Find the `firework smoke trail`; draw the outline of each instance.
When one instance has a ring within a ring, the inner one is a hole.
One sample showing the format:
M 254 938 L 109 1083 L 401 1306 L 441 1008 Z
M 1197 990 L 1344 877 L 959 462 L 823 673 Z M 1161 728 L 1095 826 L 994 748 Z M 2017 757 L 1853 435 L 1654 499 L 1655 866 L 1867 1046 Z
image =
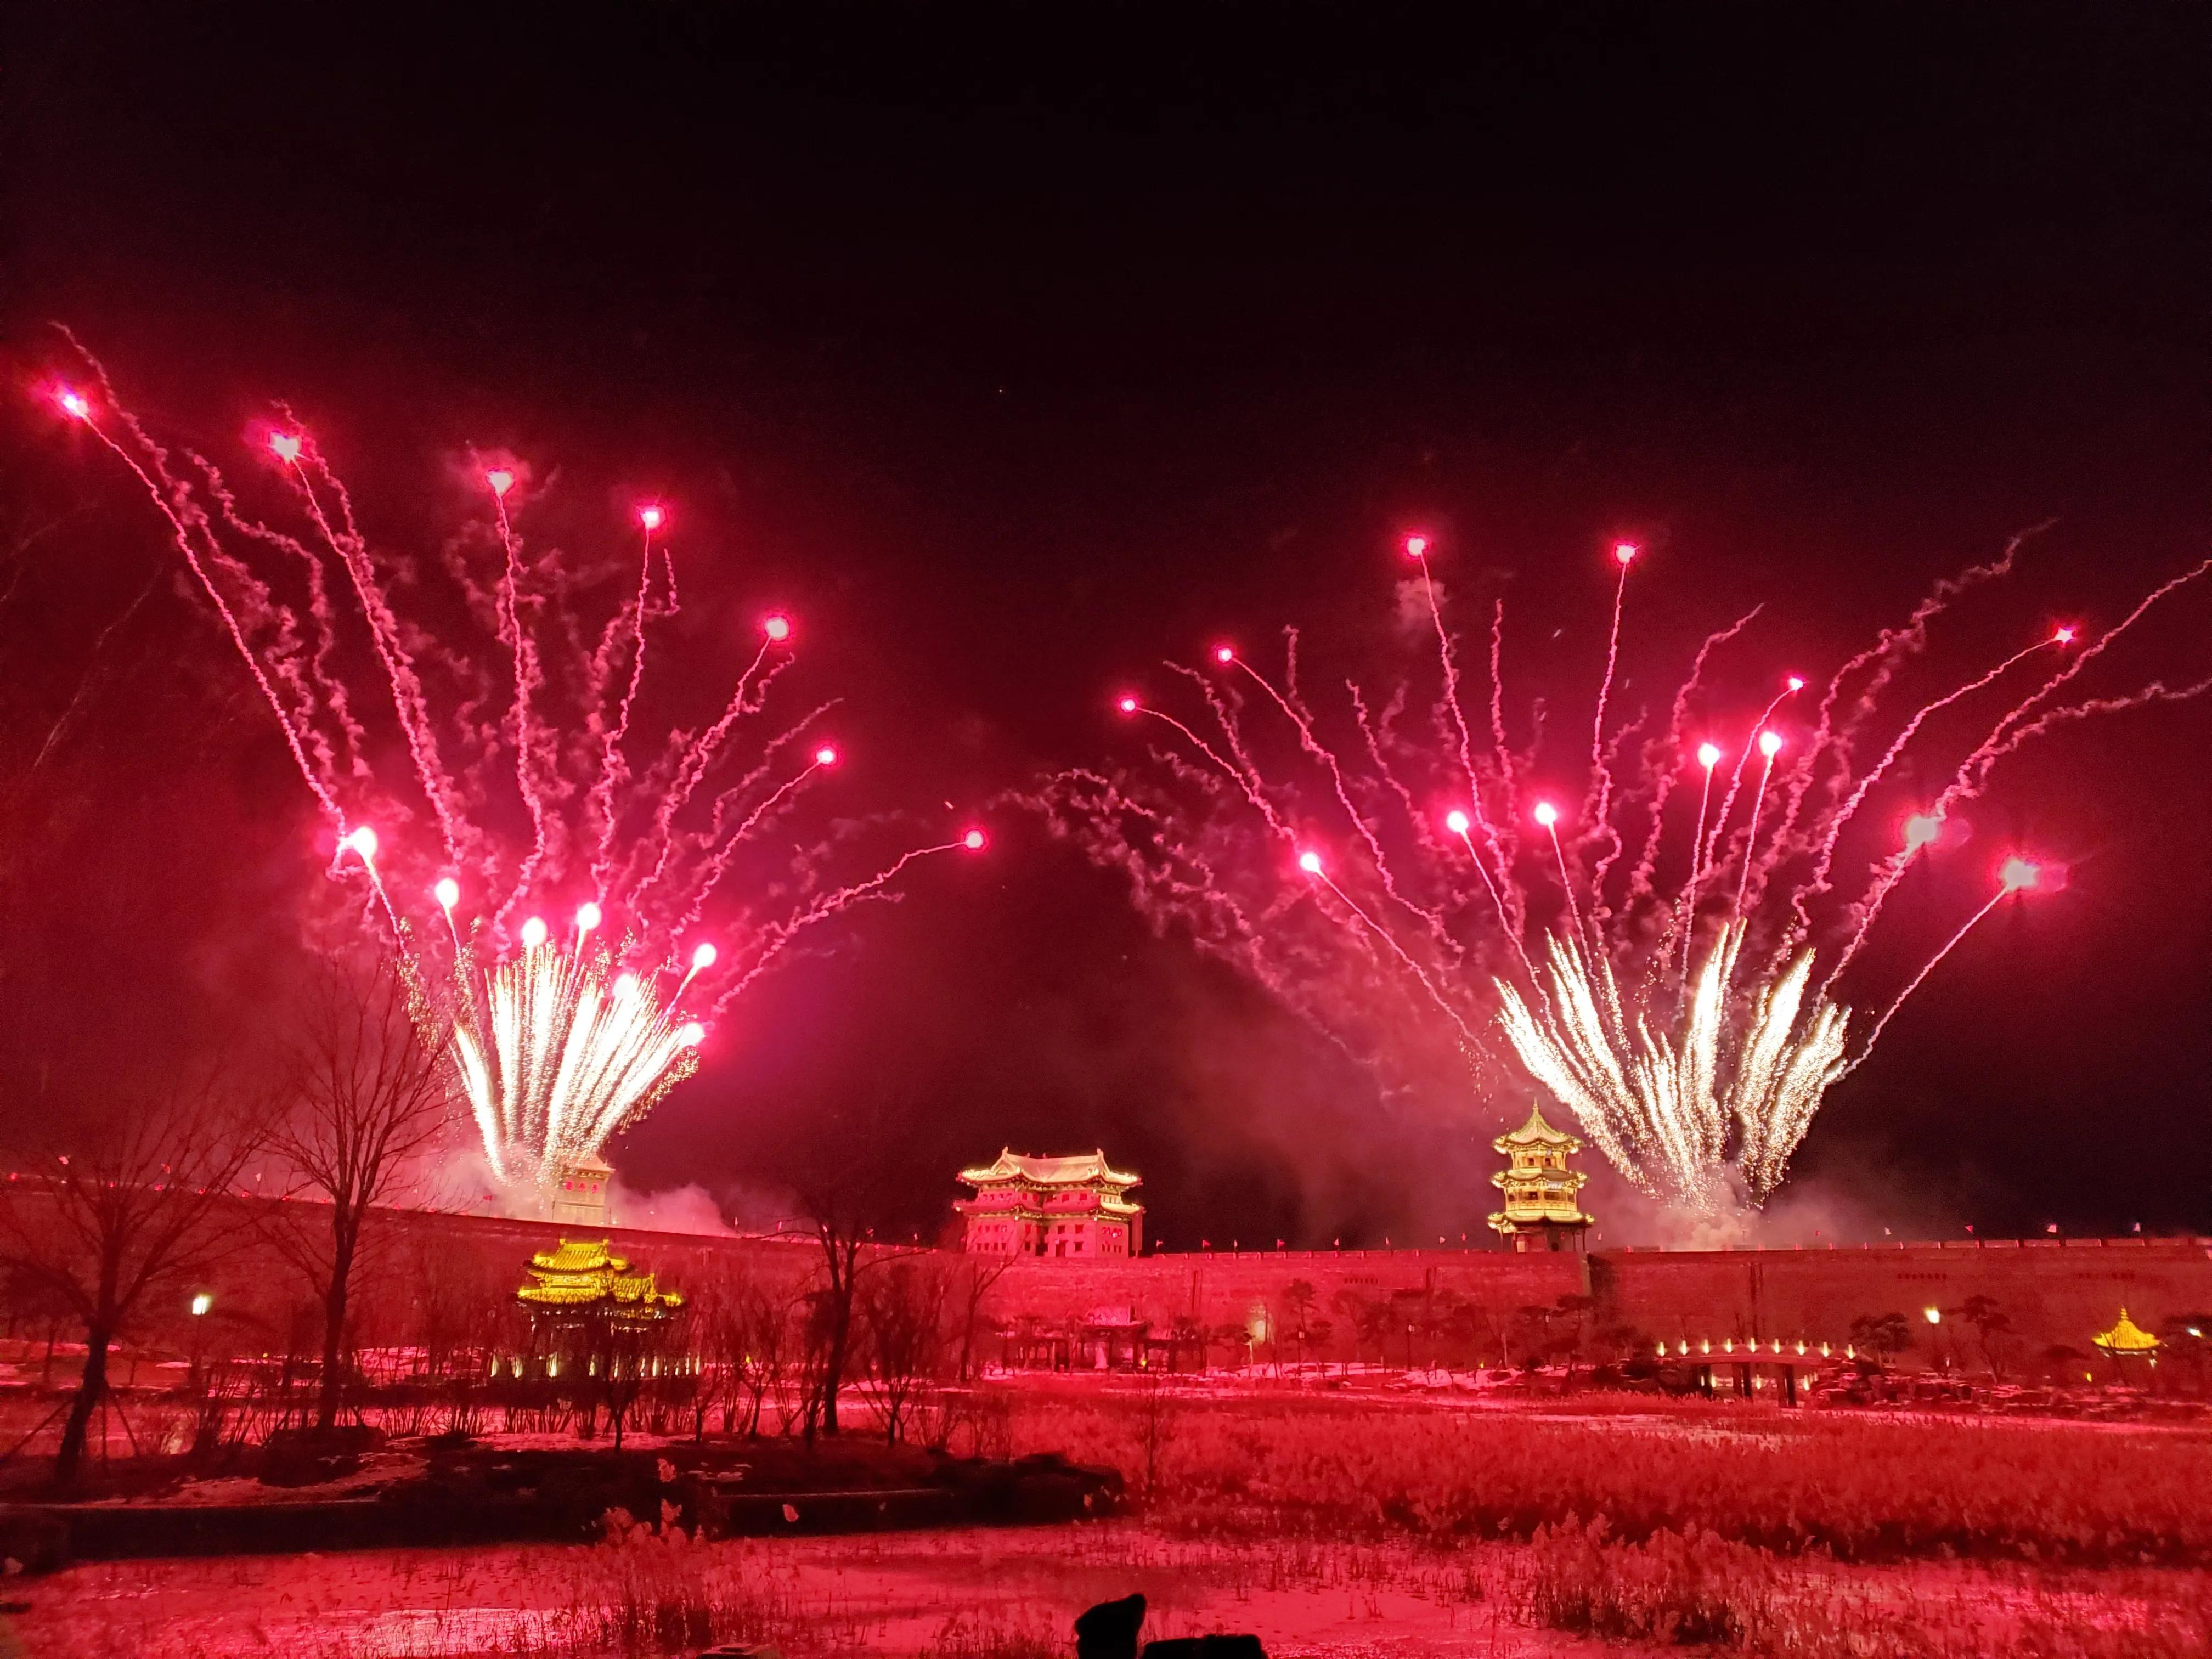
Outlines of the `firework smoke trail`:
M 1427 555 L 1430 544 L 1426 537 L 1407 537 L 1403 547 L 1420 568 L 1423 589 L 1435 632 L 1443 678 L 1443 702 L 1458 736 L 1458 762 L 1467 786 L 1472 817 L 1501 873 L 1510 866 L 1509 852 L 1484 807 L 1480 775 L 1474 762 L 1472 733 L 1462 703 L 1456 646 L 1445 623 Z M 1491 708 L 1496 759 L 1502 785 L 1510 789 L 1512 775 L 1502 700 L 1503 599 L 1494 608 L 1491 668 L 1492 692 Z M 1510 929 L 1518 933 L 1525 926 L 1524 914 L 1516 908 L 1510 913 Z
M 1747 832 L 1745 857 L 1736 894 L 1731 907 L 1731 920 L 1741 921 L 1753 866 L 1753 853 L 1757 844 L 1759 819 L 1767 786 L 1771 781 L 1774 759 L 1782 744 L 1778 733 L 1765 729 L 1759 733 L 1758 742 L 1763 758 L 1759 781 L 1753 798 L 1749 826 Z
M 523 896 L 548 855 L 548 817 L 543 795 L 533 775 L 538 741 L 532 713 L 532 696 L 542 681 L 536 644 L 520 616 L 521 563 L 506 502 L 517 480 L 512 469 L 501 467 L 486 471 L 484 480 L 492 495 L 504 564 L 499 591 L 505 641 L 513 653 L 514 692 L 508 715 L 517 788 L 532 822 L 533 840 L 530 854 L 521 861 L 513 886 L 495 915 L 494 927 L 500 927 Z
M 1707 841 L 1698 854 L 1700 873 L 1718 873 L 1713 861 L 1733 808 L 1750 755 L 1768 730 L 1774 714 L 1784 700 L 1801 689 L 1802 682 L 1790 682 L 1771 699 L 1755 720 L 1739 754 L 1718 812 L 1711 826 Z
M 655 736 L 666 758 L 634 782 L 628 756 L 641 701 L 655 556 L 674 574 L 650 507 L 636 595 L 586 636 L 570 606 L 568 568 L 551 563 L 550 658 L 527 623 L 520 586 L 528 575 L 508 510 L 518 473 L 505 465 L 480 475 L 492 492 L 504 574 L 488 582 L 471 566 L 465 540 L 447 545 L 445 611 L 471 629 L 465 636 L 401 616 L 379 579 L 380 568 L 419 589 L 411 567 L 372 554 L 340 480 L 289 416 L 256 441 L 281 467 L 311 532 L 299 536 L 252 519 L 215 466 L 195 455 L 198 484 L 180 478 L 88 357 L 100 398 L 53 386 L 54 406 L 96 437 L 146 491 L 273 714 L 302 778 L 337 832 L 334 877 L 360 862 L 368 915 L 388 927 L 416 1018 L 448 1044 L 453 1079 L 501 1182 L 544 1190 L 564 1163 L 589 1154 L 695 1069 L 708 1030 L 692 1006 L 720 1012 L 801 935 L 866 902 L 896 898 L 891 884 L 919 858 L 983 847 L 981 832 L 878 857 L 874 875 L 837 877 L 830 848 L 776 848 L 764 834 L 840 757 L 832 746 L 812 742 L 811 763 L 791 765 L 787 750 L 831 702 L 733 761 L 739 718 L 760 714 L 791 653 L 759 672 L 792 629 L 780 617 L 723 716 L 704 733 Z M 400 750 L 362 722 L 374 702 L 347 678 L 336 595 L 351 588 L 409 759 L 388 784 L 376 775 L 375 756 Z M 512 701 L 498 719 L 478 722 L 486 635 L 513 653 Z M 510 950 L 502 919 L 518 903 L 554 902 L 565 891 L 576 921 L 562 944 L 532 915 Z M 610 639 L 628 635 L 634 653 L 625 685 L 605 670 Z M 441 830 L 428 847 L 400 834 L 427 799 Z M 418 930 L 407 915 L 409 893 L 433 898 L 445 926 Z M 458 693 L 452 729 L 468 757 L 457 769 L 441 749 L 441 720 Z M 856 819 L 838 845 L 884 840 L 884 820 Z M 305 586 L 309 635 L 272 583 Z M 746 901 L 710 908 L 715 890 L 742 879 Z M 556 819 L 562 801 L 580 802 L 586 835 Z M 343 765 L 323 733 L 327 726 L 344 740 Z M 516 745 L 511 769 L 500 751 L 502 730 Z M 247 552 L 280 563 L 258 574 Z M 722 946 L 691 936 L 711 925 Z
M 2037 868 L 2023 860 L 2009 860 L 1997 890 L 1922 966 L 1876 1020 L 1869 1036 L 1867 1047 L 1848 1069 L 1852 1069 L 1865 1058 L 1894 1016 L 1946 957 L 2004 899 L 2022 888 L 2037 885 Z
M 626 613 L 632 645 L 630 672 L 616 721 L 605 731 L 599 770 L 589 802 L 589 814 L 599 820 L 601 830 L 591 876 L 594 891 L 604 895 L 607 872 L 613 861 L 613 844 L 617 825 L 611 801 L 624 773 L 623 750 L 645 669 L 645 624 L 653 567 L 653 534 L 662 523 L 663 510 L 653 506 L 641 511 L 643 543 L 638 590 L 631 609 Z M 616 638 L 626 615 L 621 612 L 609 628 L 609 643 Z M 605 659 L 608 647 L 603 643 L 601 657 Z
M 270 449 L 285 465 L 322 536 L 348 574 L 390 687 L 397 714 L 420 783 L 439 823 L 449 864 L 459 864 L 462 856 L 460 831 L 452 781 L 439 758 L 421 677 L 402 641 L 398 620 L 377 585 L 367 544 L 354 520 L 349 495 L 307 439 L 289 432 L 270 435 Z M 344 526 L 342 535 L 332 529 L 306 471 L 310 465 L 336 495 Z M 315 574 L 311 578 L 325 619 L 328 617 L 326 586 L 320 576 L 320 562 L 299 550 Z
M 1955 806 L 1977 798 L 1985 786 L 1989 771 L 2003 755 L 2017 750 L 2030 718 L 2059 688 L 2078 678 L 2160 601 L 2212 571 L 2210 558 L 2154 587 L 2118 623 L 2001 718 L 1990 732 L 1960 763 L 1927 815 L 1941 823 Z M 1910 863 L 1914 849 L 1909 846 L 1887 859 L 1869 890 L 1847 911 L 1848 935 L 1823 984 L 1832 983 L 1855 958 Z M 2147 691 L 2103 701 L 2092 713 L 2114 713 L 2144 705 L 2144 702 L 2185 700 L 2166 692 L 2161 683 L 2153 682 L 2160 695 L 2153 699 Z M 2187 692 L 2191 697 L 2212 689 L 2210 680 Z
M 1837 848 L 1845 830 L 1869 794 L 1897 761 L 1929 718 L 1998 680 L 2013 667 L 2039 652 L 2070 644 L 2075 630 L 2063 627 L 2050 636 L 2009 655 L 1982 674 L 1923 707 L 1908 720 L 1880 760 L 1860 781 L 1841 807 L 1833 813 L 1820 847 L 1810 879 L 1799 890 L 1799 911 L 1803 902 L 1831 890 L 1827 878 Z
M 1712 651 L 1735 639 L 1756 618 L 1763 606 L 1755 606 L 1731 625 L 1708 635 L 1692 660 L 1689 672 L 1672 702 L 1666 733 L 1653 744 L 1647 744 L 1642 762 L 1644 772 L 1656 778 L 1644 843 L 1630 878 L 1627 902 L 1632 905 L 1652 894 L 1668 803 L 1679 775 L 1679 769 L 1666 763 L 1685 750 L 1691 700 L 1702 684 Z M 1703 837 L 1703 818 L 1710 800 L 1702 805 L 1692 842 L 1693 860 Z M 1705 766 L 1705 787 L 1710 792 L 1711 764 Z
M 329 787 L 307 754 L 301 733 L 277 696 L 267 673 L 246 639 L 238 617 L 210 576 L 194 544 L 193 530 L 213 540 L 205 513 L 191 501 L 184 485 L 166 470 L 166 452 L 154 443 L 134 418 L 115 403 L 104 371 L 92 364 L 108 405 L 147 457 L 144 464 L 100 425 L 90 401 L 70 390 L 58 394 L 57 403 L 69 416 L 84 425 L 135 476 L 172 530 L 175 544 L 214 607 L 276 720 L 301 776 L 332 821 L 343 831 L 346 821 Z
M 1150 714 L 1174 739 L 1121 773 L 1063 773 L 1026 799 L 1051 830 L 1129 880 L 1131 895 L 1157 930 L 1185 930 L 1200 949 L 1233 963 L 1396 1084 L 1433 1083 L 1439 1055 L 1505 1059 L 1553 1093 L 1608 1159 L 1649 1194 L 1709 1212 L 1760 1202 L 1783 1181 L 1830 1087 L 1865 1060 L 1894 1015 L 1972 928 L 1912 970 L 1881 1018 L 1862 1025 L 1831 993 L 1840 957 L 1864 937 L 1864 915 L 1849 902 L 1813 907 L 1809 933 L 1790 931 L 1814 876 L 1881 897 L 1905 860 L 1935 845 L 1930 826 L 2018 745 L 2072 720 L 2212 691 L 2212 683 L 2155 682 L 2131 696 L 2053 706 L 2051 695 L 2184 577 L 2165 586 L 1969 749 L 1944 799 L 1912 818 L 1903 854 L 1869 846 L 1863 820 L 1906 753 L 1940 755 L 1935 714 L 1995 680 L 1988 672 L 1898 720 L 1870 772 L 1854 776 L 1849 747 L 1887 716 L 1874 697 L 1927 642 L 1929 622 L 1965 592 L 2009 570 L 2014 552 L 1948 580 L 1830 679 L 1809 735 L 1773 726 L 1799 677 L 1765 697 L 1721 788 L 1721 745 L 1687 738 L 1726 694 L 1702 690 L 1711 664 L 1751 619 L 1708 636 L 1674 700 L 1663 737 L 1596 744 L 1594 768 L 1634 769 L 1589 787 L 1610 818 L 1562 838 L 1556 806 L 1522 793 L 1538 767 L 1541 733 L 1516 750 L 1495 689 L 1491 753 L 1478 759 L 1426 541 L 1409 538 L 1428 601 L 1436 654 L 1395 684 L 1381 718 L 1355 678 L 1343 716 L 1320 710 L 1239 658 L 1235 665 L 1269 694 L 1249 712 L 1200 682 L 1202 713 L 1191 718 L 1121 697 L 1122 714 Z M 1556 920 L 1527 939 L 1532 894 L 1557 884 Z M 1527 823 L 1550 841 L 1550 858 L 1520 854 L 1514 827 Z M 1744 820 L 1733 811 L 1755 749 L 1761 766 Z M 1724 908 L 1699 903 L 1723 872 L 1737 877 Z M 1678 797 L 1689 766 L 1698 767 L 1696 811 Z M 1680 875 L 1661 854 L 1689 830 Z M 1628 641 L 1609 639 L 1608 659 L 1618 674 Z M 1494 680 L 1503 653 L 1502 625 L 1491 643 Z M 1613 852 L 1634 840 L 1639 854 L 1616 866 Z
M 1700 872 L 1704 829 L 1711 802 L 1712 775 L 1722 753 L 1716 745 L 1707 743 L 1700 745 L 1697 755 L 1703 774 L 1699 805 L 1691 845 L 1691 859 L 1675 922 L 1682 946 L 1680 974 L 1686 982 L 1697 890 Z
M 1639 550 L 1633 544 L 1621 542 L 1613 548 L 1613 558 L 1620 567 L 1607 642 L 1605 665 L 1595 704 L 1589 763 L 1590 782 L 1582 819 L 1593 836 L 1611 834 L 1611 795 L 1614 780 L 1604 755 L 1604 727 L 1607 705 L 1616 675 L 1626 584 L 1630 569 Z M 1620 849 L 1617 835 L 1613 836 L 1615 854 Z

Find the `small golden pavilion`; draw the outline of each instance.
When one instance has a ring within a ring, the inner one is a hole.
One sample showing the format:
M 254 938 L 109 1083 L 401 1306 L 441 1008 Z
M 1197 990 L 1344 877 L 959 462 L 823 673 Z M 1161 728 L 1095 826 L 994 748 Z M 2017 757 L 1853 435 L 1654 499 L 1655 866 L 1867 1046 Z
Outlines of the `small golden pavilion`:
M 653 1273 L 630 1273 L 629 1261 L 609 1253 L 610 1240 L 573 1240 L 562 1237 L 555 1249 L 533 1254 L 527 1270 L 531 1281 L 516 1290 L 517 1299 L 530 1311 L 534 1323 L 574 1325 L 603 1319 L 621 1328 L 638 1329 L 662 1323 L 683 1313 L 685 1300 L 679 1291 L 659 1290 Z
M 1508 1168 L 1494 1174 L 1492 1181 L 1504 1194 L 1504 1208 L 1488 1217 L 1488 1225 L 1505 1237 L 1514 1251 L 1584 1249 L 1584 1235 L 1595 1218 L 1580 1210 L 1577 1196 L 1589 1175 L 1568 1168 L 1568 1158 L 1583 1148 L 1579 1139 L 1554 1128 L 1542 1117 L 1540 1106 L 1534 1104 L 1526 1124 L 1493 1140 L 1494 1149 L 1508 1158 Z
M 2162 1346 L 2159 1338 L 2136 1326 L 2123 1306 L 2113 1327 L 2091 1339 L 2098 1349 L 2116 1361 L 2148 1360 L 2154 1365 L 2156 1351 Z

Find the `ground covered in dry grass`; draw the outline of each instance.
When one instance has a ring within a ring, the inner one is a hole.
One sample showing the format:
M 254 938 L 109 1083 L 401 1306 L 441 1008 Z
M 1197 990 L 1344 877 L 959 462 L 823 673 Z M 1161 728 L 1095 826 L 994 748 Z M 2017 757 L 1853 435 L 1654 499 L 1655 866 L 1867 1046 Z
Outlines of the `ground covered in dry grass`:
M 1091 1387 L 1025 1390 L 1013 1415 L 1020 1449 L 1049 1446 L 1120 1467 L 1148 1505 L 1141 1517 L 1065 1528 L 705 1543 L 619 1523 L 605 1544 L 91 1565 L 9 1587 L 29 1607 L 9 1623 L 34 1659 L 452 1659 L 498 1654 L 542 1659 L 635 1659 L 696 1651 L 710 1639 L 772 1639 L 795 1659 L 878 1654 L 997 1659 L 1068 1653 L 1071 1617 L 1087 1602 L 1141 1588 L 1155 1604 L 1149 1636 L 1239 1628 L 1261 1633 L 1271 1654 L 1455 1659 L 1705 1653 L 1831 1659 L 2174 1659 L 2212 1651 L 2212 1437 L 2205 1430 L 1795 1413 L 1733 1405 L 1615 1409 L 1587 1397 L 1479 1411 L 1322 1397 L 1241 1397 Z
M 1238 1398 L 1161 1389 L 1042 1392 L 1018 1418 L 1021 1450 L 1048 1447 L 1121 1468 L 1158 1523 L 1211 1534 L 1529 1539 L 1541 1528 L 1604 1523 L 1615 1540 L 1697 1532 L 1785 1555 L 1817 1548 L 1853 1563 L 1957 1557 L 2091 1565 L 2212 1565 L 2212 1428 L 1758 1408 L 1731 1402 L 1663 1403 L 1638 1396 L 1572 1395 L 1500 1411 L 1296 1395 Z

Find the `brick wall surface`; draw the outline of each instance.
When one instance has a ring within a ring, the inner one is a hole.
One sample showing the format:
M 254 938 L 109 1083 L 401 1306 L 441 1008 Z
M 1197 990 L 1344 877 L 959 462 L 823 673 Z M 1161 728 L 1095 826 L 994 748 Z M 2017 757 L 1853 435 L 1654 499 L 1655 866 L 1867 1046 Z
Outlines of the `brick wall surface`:
M 1856 1316 L 1904 1313 L 1919 1327 L 1923 1308 L 1955 1309 L 1977 1293 L 1995 1298 L 2025 1344 L 2084 1346 L 2124 1307 L 2147 1329 L 2173 1315 L 2212 1311 L 2212 1238 L 1912 1243 L 1877 1249 L 1511 1254 L 1500 1249 L 1165 1254 L 1120 1261 L 1018 1258 L 993 1290 L 986 1309 L 1002 1320 L 1030 1314 L 1053 1322 L 1120 1310 L 1162 1328 L 1185 1316 L 1208 1326 L 1249 1322 L 1261 1309 L 1279 1310 L 1284 1290 L 1295 1279 L 1312 1285 L 1317 1313 L 1328 1318 L 1340 1291 L 1367 1300 L 1445 1291 L 1494 1317 L 1570 1294 L 1594 1296 L 1601 1318 L 1667 1340 L 1757 1337 L 1843 1342 Z M 505 1299 L 521 1281 L 526 1258 L 576 1230 L 548 1224 L 417 1212 L 383 1212 L 374 1219 L 374 1247 L 356 1298 L 366 1315 L 382 1308 L 396 1317 L 433 1285 L 468 1296 Z M 701 1289 L 717 1278 L 742 1273 L 799 1288 L 819 1266 L 819 1252 L 809 1238 L 738 1239 L 613 1230 L 612 1249 L 675 1287 Z M 304 1301 L 301 1276 L 256 1230 L 209 1272 L 204 1283 L 226 1312 L 274 1332 Z M 0 1189 L 0 1203 L 44 1203 L 37 1189 L 11 1182 Z

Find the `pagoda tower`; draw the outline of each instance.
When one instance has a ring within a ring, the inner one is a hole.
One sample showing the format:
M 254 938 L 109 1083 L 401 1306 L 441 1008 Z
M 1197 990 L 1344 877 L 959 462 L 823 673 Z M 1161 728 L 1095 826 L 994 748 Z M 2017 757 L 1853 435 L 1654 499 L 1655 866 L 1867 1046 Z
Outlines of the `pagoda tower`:
M 1542 1117 L 1540 1106 L 1533 1104 L 1529 1118 L 1521 1127 L 1494 1139 L 1493 1148 L 1508 1158 L 1508 1168 L 1494 1174 L 1492 1181 L 1504 1194 L 1504 1209 L 1489 1216 L 1488 1225 L 1505 1237 L 1516 1252 L 1583 1250 L 1585 1233 L 1595 1218 L 1579 1209 L 1577 1194 L 1589 1178 L 1586 1173 L 1568 1168 L 1568 1158 L 1582 1149 L 1581 1140 L 1551 1127 Z
M 538 1323 L 574 1325 L 597 1319 L 625 1328 L 641 1328 L 665 1322 L 683 1312 L 685 1298 L 678 1291 L 659 1289 L 653 1273 L 631 1273 L 629 1260 L 610 1253 L 608 1240 L 577 1240 L 562 1237 L 556 1249 L 533 1254 L 526 1271 L 531 1280 L 514 1293 Z

